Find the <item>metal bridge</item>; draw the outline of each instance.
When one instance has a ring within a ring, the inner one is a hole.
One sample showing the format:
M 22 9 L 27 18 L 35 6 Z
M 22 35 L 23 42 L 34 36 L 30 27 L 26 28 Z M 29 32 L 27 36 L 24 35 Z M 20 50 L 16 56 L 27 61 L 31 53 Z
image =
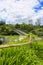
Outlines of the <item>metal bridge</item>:
M 15 32 L 20 35 L 25 35 L 28 34 L 20 30 L 16 29 L 14 29 Z

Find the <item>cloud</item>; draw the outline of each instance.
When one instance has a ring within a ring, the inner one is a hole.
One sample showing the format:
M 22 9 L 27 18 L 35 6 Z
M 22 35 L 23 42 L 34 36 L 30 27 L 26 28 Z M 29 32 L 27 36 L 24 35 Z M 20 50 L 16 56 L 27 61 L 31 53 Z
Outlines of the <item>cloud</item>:
M 37 23 L 37 19 L 40 19 L 42 26 L 43 24 L 43 10 L 42 9 L 40 10 L 33 16 L 32 16 L 31 20 L 32 18 L 34 25 L 36 21 Z
M 34 7 L 34 11 L 37 13 L 33 14 L 35 15 L 30 18 L 34 21 L 33 22 L 37 21 L 37 19 L 40 19 L 42 24 L 43 24 L 42 21 L 43 23 L 42 19 L 43 21 L 43 7 L 42 3 L 43 5 L 43 0 L 38 0 L 39 2 L 39 4 L 35 6 Z
M 15 22 L 17 22 L 15 21 L 19 22 L 20 20 L 24 21 L 25 18 L 25 21 L 28 17 L 28 19 L 31 18 L 29 19 L 34 18 L 34 19 L 40 16 L 41 14 L 42 16 L 41 10 L 39 15 L 39 11 L 38 13 L 36 13 L 34 7 L 37 6 L 37 7 L 41 5 L 39 4 L 38 0 L 0 0 L 0 19 L 5 19 L 8 23 L 8 21 Z M 18 20 L 19 21 L 17 21 L 17 20 Z

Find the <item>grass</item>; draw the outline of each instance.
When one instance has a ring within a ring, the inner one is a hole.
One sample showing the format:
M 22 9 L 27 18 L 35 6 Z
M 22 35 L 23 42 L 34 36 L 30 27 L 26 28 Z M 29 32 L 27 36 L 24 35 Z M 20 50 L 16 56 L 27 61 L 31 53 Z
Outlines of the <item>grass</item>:
M 6 38 L 6 40 L 5 44 L 13 44 L 24 43 L 28 42 L 29 40 L 28 36 L 27 35 L 25 36 L 1 36 Z M 23 39 L 22 40 L 22 38 L 23 38 Z
M 10 48 L 0 49 L 0 65 L 43 65 L 43 40 L 35 40 L 37 41 L 33 41 L 32 44 L 28 44 L 23 46 L 18 47 L 14 47 Z M 18 43 L 27 42 L 29 40 L 28 37 L 27 35 L 27 37 L 20 41 L 15 42 L 18 44 Z M 18 37 L 17 36 L 17 38 L 18 38 Z
M 43 48 L 41 44 L 43 43 L 39 44 L 40 43 L 36 44 L 36 42 L 33 42 L 35 43 L 28 45 L 30 44 L 19 47 L 8 48 L 4 49 L 0 49 L 0 65 L 43 65 Z M 40 45 L 41 45 L 41 46 L 40 47 Z

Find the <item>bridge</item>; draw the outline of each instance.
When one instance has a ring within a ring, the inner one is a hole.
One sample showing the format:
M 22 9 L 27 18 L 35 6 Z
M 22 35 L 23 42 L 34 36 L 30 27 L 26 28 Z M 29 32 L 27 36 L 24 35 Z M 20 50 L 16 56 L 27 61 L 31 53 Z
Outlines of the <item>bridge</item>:
M 14 33 L 15 32 L 20 35 L 25 35 L 28 34 L 20 30 L 16 29 L 14 29 Z

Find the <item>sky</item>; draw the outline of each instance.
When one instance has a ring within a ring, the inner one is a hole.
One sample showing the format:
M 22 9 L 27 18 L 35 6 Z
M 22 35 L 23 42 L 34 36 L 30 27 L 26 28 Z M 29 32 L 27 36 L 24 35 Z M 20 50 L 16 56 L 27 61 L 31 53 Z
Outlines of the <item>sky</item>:
M 3 20 L 7 22 L 5 23 L 11 23 L 15 24 L 16 23 L 21 23 L 25 21 L 27 24 L 28 22 L 28 20 L 32 19 L 34 24 L 36 20 L 39 19 L 41 20 L 41 24 L 43 24 L 43 0 L 0 0 L 0 20 Z

